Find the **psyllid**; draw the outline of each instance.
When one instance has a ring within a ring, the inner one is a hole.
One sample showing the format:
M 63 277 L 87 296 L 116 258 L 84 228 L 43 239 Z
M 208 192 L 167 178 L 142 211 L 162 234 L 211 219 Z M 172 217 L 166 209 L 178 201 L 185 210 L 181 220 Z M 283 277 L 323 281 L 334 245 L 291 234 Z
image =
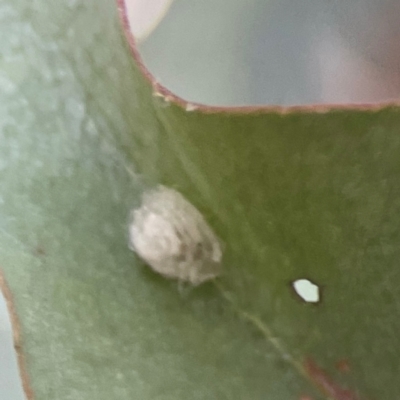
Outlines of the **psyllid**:
M 220 241 L 200 212 L 177 191 L 161 185 L 144 193 L 141 205 L 130 212 L 129 231 L 129 242 L 130 246 L 142 260 L 146 262 L 154 271 L 168 278 L 176 279 L 182 282 L 188 282 L 196 286 L 221 274 L 222 248 Z

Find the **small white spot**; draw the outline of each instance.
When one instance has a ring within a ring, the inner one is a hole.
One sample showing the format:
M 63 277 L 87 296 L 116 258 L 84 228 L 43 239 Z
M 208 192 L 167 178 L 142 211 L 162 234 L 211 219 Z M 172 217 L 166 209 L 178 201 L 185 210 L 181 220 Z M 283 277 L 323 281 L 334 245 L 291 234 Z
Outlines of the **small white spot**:
M 168 106 L 173 101 L 173 97 L 171 95 L 167 95 L 159 91 L 157 90 L 159 89 L 154 89 L 152 95 L 156 98 L 160 98 L 164 103 L 164 105 Z
M 296 292 L 305 302 L 312 303 L 318 303 L 320 300 L 320 292 L 319 287 L 307 279 L 299 279 L 293 282 L 293 287 Z
M 185 108 L 187 112 L 191 112 L 197 110 L 198 108 L 198 106 L 194 104 L 190 103 L 187 103 Z
M 155 89 L 153 92 L 153 96 L 156 97 L 162 97 L 163 99 L 164 95 L 162 93 Z

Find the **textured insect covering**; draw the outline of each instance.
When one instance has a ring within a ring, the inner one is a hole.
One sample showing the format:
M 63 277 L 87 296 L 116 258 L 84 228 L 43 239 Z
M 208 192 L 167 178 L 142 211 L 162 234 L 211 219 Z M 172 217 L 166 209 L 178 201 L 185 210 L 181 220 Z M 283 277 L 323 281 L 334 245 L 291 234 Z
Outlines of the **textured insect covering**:
M 198 210 L 183 197 L 179 192 L 163 186 L 159 186 L 144 193 L 141 206 L 131 212 L 129 229 L 130 237 L 130 244 L 134 251 L 155 271 L 168 278 L 172 278 L 198 285 L 219 275 L 221 270 L 222 251 L 220 241 Z

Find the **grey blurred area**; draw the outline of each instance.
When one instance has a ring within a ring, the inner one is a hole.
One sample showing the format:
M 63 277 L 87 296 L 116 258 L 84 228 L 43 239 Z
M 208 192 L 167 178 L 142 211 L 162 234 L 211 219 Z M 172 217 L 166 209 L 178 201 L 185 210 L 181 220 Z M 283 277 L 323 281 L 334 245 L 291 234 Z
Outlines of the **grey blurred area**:
M 317 103 L 360 103 L 392 100 L 400 98 L 400 2 L 396 0 L 304 0 L 300 2 L 291 0 L 175 0 L 166 16 L 149 38 L 139 45 L 146 65 L 159 81 L 180 96 L 190 101 L 214 105 L 299 105 Z
M 13 345 L 12 332 L 11 325 L 4 297 L 0 293 L 0 400 L 22 400 L 26 399 L 23 391 L 17 363 L 16 354 Z

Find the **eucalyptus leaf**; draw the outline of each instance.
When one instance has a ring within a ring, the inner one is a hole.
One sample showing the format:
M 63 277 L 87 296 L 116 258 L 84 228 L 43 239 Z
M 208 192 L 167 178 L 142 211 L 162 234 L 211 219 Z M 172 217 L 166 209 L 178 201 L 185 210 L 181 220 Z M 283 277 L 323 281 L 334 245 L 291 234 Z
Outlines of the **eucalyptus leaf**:
M 4 0 L 0 3 L 0 18 L 5 34 L 1 38 L 0 115 L 0 264 L 12 296 L 19 323 L 18 347 L 35 400 L 106 399 L 174 400 L 227 399 L 315 400 L 394 399 L 399 397 L 399 287 L 400 148 L 398 108 L 329 110 L 325 108 L 224 110 L 190 106 L 154 86 L 132 56 L 113 3 L 105 0 L 59 2 Z M 160 277 L 135 257 L 128 247 L 128 217 L 131 209 L 139 204 L 142 193 L 157 183 L 177 190 L 198 209 L 222 241 L 224 249 L 223 275 L 216 282 L 182 290 L 177 282 Z M 320 288 L 321 300 L 315 304 L 305 303 L 294 292 L 293 281 L 307 279 Z

